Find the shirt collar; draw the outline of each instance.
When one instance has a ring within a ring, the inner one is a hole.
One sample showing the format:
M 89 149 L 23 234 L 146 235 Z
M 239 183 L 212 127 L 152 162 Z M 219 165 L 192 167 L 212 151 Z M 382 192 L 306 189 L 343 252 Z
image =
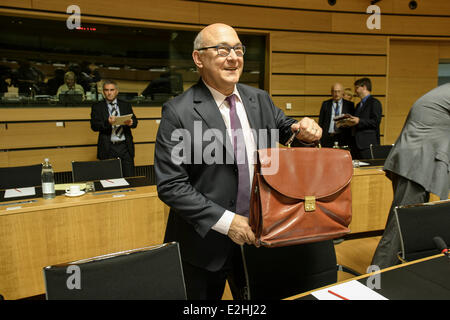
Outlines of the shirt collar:
M 361 100 L 361 103 L 364 104 L 371 95 L 370 94 L 368 95 Z
M 204 82 L 203 82 L 205 85 L 210 91 L 215 101 L 217 106 L 220 107 L 224 102 L 227 97 L 221 93 Z M 237 89 L 237 87 L 235 84 L 234 89 L 232 94 L 235 94 L 240 102 L 242 102 L 242 100 Z
M 112 105 L 116 104 L 117 106 L 117 98 L 114 99 L 114 100 L 110 102 L 108 100 L 107 103 L 108 105 Z

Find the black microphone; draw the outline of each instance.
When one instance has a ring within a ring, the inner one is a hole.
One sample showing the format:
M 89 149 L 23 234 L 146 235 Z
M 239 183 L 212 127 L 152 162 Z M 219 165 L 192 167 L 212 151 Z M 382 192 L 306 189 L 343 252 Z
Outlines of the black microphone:
M 444 254 L 448 257 L 450 258 L 450 253 L 447 245 L 445 242 L 441 237 L 437 236 L 433 238 L 433 240 L 437 248 L 440 252 Z

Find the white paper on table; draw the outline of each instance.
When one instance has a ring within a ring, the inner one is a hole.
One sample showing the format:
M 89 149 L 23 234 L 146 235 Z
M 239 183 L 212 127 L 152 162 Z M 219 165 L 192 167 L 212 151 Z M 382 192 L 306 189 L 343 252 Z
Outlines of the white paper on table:
M 131 119 L 133 114 L 129 114 L 121 116 L 116 116 L 113 125 L 124 125 L 125 121 L 126 121 L 130 119 Z
M 123 178 L 119 178 L 117 179 L 112 179 L 100 180 L 101 185 L 102 183 L 103 188 L 114 187 L 123 186 L 127 186 L 130 184 Z
M 10 198 L 27 196 L 31 196 L 36 194 L 35 191 L 35 187 L 25 187 L 23 188 L 19 188 L 9 189 L 5 190 L 4 198 Z
M 389 300 L 380 294 L 361 283 L 356 280 L 352 280 L 347 282 L 323 289 L 312 292 L 311 294 L 315 297 L 320 300 L 343 300 L 343 299 L 327 291 L 330 290 L 337 294 L 350 300 Z

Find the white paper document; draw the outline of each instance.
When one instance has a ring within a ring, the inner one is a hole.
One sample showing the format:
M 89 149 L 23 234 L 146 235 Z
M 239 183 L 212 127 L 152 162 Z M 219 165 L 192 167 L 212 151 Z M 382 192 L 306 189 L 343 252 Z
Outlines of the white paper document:
M 36 194 L 35 191 L 35 187 L 27 187 L 23 188 L 19 188 L 9 189 L 5 190 L 5 193 L 4 198 L 13 198 L 18 197 L 31 196 Z
M 125 121 L 126 121 L 132 118 L 132 114 L 128 114 L 126 115 L 120 116 L 116 116 L 113 125 L 124 125 Z
M 388 299 L 361 283 L 355 280 L 352 280 L 347 282 L 330 287 L 320 290 L 315 291 L 311 293 L 314 297 L 320 300 L 388 300 Z
M 103 188 L 115 187 L 122 186 L 127 186 L 130 184 L 123 178 L 119 178 L 117 179 L 112 179 L 100 180 L 101 185 L 102 183 Z

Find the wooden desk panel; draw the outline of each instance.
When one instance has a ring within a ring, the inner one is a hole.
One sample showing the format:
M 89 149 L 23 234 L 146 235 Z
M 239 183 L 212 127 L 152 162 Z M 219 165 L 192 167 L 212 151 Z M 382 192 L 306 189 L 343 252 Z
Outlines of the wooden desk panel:
M 0 293 L 7 299 L 16 299 L 45 293 L 42 268 L 47 266 L 129 249 L 162 243 L 169 210 L 158 198 L 155 186 L 138 187 L 135 192 L 128 192 L 122 197 L 114 197 L 110 194 L 104 195 L 96 195 L 88 194 L 78 198 L 59 196 L 51 200 L 38 199 L 37 203 L 23 204 L 21 209 L 7 211 L 5 206 L 0 207 L 0 276 Z M 389 181 L 380 169 L 355 169 L 352 185 L 353 207 L 353 219 L 350 227 L 352 233 L 379 230 L 384 228 L 392 198 L 392 188 Z
M 59 196 L 52 200 L 38 199 L 37 203 L 23 205 L 21 209 L 6 211 L 6 206 L 0 207 L 0 267 L 0 293 L 7 299 L 16 299 L 45 293 L 42 268 L 46 266 L 100 255 L 162 243 L 168 214 L 168 210 L 164 208 L 164 204 L 158 199 L 155 186 L 133 188 L 137 190 L 125 193 L 123 197 L 113 197 L 114 194 L 100 195 L 88 194 L 78 198 Z
M 392 184 L 385 174 L 381 167 L 377 168 L 355 168 L 353 178 L 351 183 L 352 193 L 352 221 L 350 225 L 350 229 L 352 233 L 364 232 L 380 230 L 384 230 L 393 197 Z

